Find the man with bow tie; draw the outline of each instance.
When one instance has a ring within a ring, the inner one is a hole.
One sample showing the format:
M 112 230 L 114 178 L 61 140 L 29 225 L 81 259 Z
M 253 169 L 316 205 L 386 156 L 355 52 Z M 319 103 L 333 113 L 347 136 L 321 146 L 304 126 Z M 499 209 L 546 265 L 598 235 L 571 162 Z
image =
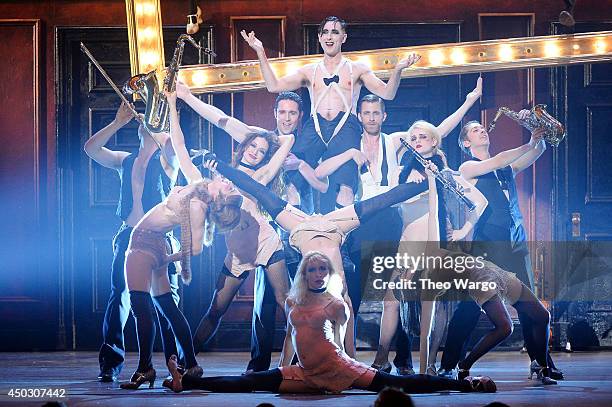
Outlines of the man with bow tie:
M 261 70 L 268 90 L 274 93 L 297 90 L 302 87 L 307 87 L 312 101 L 311 116 L 304 126 L 301 137 L 297 140 L 292 152 L 313 167 L 317 166 L 320 159 L 324 160 L 342 153 L 352 148 L 359 149 L 361 138 L 361 126 L 355 114 L 361 87 L 365 86 L 369 91 L 383 99 L 390 100 L 394 98 L 400 83 L 402 70 L 417 62 L 421 56 L 413 54 L 402 60 L 395 66 L 387 83 L 376 77 L 368 65 L 362 62 L 355 62 L 343 57 L 341 50 L 342 44 L 347 40 L 346 23 L 338 17 L 330 16 L 320 23 L 318 33 L 319 42 L 324 52 L 322 60 L 305 66 L 281 78 L 277 78 L 268 61 L 261 41 L 256 38 L 254 33 L 241 32 L 243 37 L 256 52 L 261 65 Z M 322 198 L 320 211 L 326 213 L 337 207 L 352 205 L 358 182 L 358 169 L 354 160 L 349 160 L 329 176 L 328 196 Z M 297 185 L 301 182 L 298 175 L 293 183 Z

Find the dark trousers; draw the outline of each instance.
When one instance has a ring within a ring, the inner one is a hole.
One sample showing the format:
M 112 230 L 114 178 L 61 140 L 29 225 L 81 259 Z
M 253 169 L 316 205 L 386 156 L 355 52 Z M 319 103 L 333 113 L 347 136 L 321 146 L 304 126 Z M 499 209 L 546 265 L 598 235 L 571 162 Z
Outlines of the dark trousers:
M 271 360 L 271 354 L 273 350 L 277 305 L 273 289 L 266 275 L 265 271 L 262 267 L 258 267 L 255 272 L 254 289 L 254 296 L 251 337 L 251 359 L 248 364 L 247 369 L 256 372 L 265 371 L 270 368 Z M 286 265 L 292 281 L 293 280 L 299 263 L 291 263 Z
M 126 283 L 124 269 L 125 257 L 131 234 L 133 228 L 124 224 L 120 227 L 113 240 L 113 258 L 111 272 L 111 291 L 104 316 L 102 332 L 103 340 L 99 353 L 100 370 L 111 370 L 119 375 L 124 363 L 125 355 L 124 335 L 123 331 L 128 319 L 130 308 L 129 295 Z M 174 336 L 167 320 L 159 317 L 160 330 L 167 348 L 166 353 L 173 352 L 180 357 L 182 353 L 177 350 Z M 179 300 L 178 291 L 178 279 L 173 267 L 169 267 L 169 277 L 173 298 L 177 304 Z
M 352 148 L 360 149 L 360 145 L 362 129 L 359 121 L 355 115 L 351 114 L 339 132 L 331 139 L 333 132 L 344 113 L 340 112 L 333 120 L 326 120 L 320 115 L 318 115 L 321 132 L 325 141 L 317 134 L 312 117 L 304 124 L 301 135 L 297 139 L 292 151 L 298 158 L 302 159 L 315 169 L 318 165 L 319 160 L 325 160 L 340 154 Z M 353 160 L 349 160 L 337 169 L 334 173 L 329 176 L 329 187 L 326 193 L 321 194 L 319 212 L 325 214 L 334 210 L 337 195 L 341 185 L 347 185 L 355 193 L 357 189 L 359 177 L 357 165 Z M 303 178 L 297 171 L 292 181 L 297 186 L 306 184 Z

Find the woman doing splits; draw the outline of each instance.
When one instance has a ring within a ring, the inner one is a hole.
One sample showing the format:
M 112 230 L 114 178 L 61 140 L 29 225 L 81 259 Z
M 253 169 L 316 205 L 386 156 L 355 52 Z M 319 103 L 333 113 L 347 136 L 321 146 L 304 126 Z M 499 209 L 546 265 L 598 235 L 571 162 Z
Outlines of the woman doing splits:
M 155 326 L 153 319 L 154 304 L 169 321 L 175 337 L 185 356 L 186 376 L 202 376 L 202 369 L 196 362 L 189 324 L 173 300 L 170 290 L 167 269 L 167 263 L 181 259 L 181 277 L 187 285 L 191 280 L 190 256 L 200 254 L 203 244 L 211 244 L 215 224 L 222 230 L 228 230 L 236 226 L 240 219 L 240 208 L 242 197 L 229 182 L 219 180 L 205 180 L 199 171 L 191 162 L 185 146 L 183 134 L 177 129 L 178 119 L 175 109 L 171 109 L 171 140 L 179 162 L 179 166 L 188 181 L 188 186 L 174 187 L 166 199 L 151 209 L 137 224 L 133 230 L 127 252 L 125 268 L 131 306 L 136 323 L 139 351 L 139 364 L 130 382 L 120 385 L 125 389 L 136 389 L 145 382 L 153 386 L 157 374 L 152 364 L 152 357 L 155 334 Z M 181 239 L 182 247 L 179 253 L 168 256 L 165 238 L 165 233 L 181 225 Z
M 551 378 L 547 364 L 550 314 L 527 286 L 518 279 L 515 274 L 506 271 L 486 260 L 472 262 L 473 267 L 467 267 L 466 254 L 461 252 L 452 252 L 439 247 L 439 242 L 434 238 L 428 239 L 427 255 L 443 259 L 454 258 L 453 264 L 466 264 L 465 270 L 460 272 L 452 269 L 426 269 L 422 278 L 437 282 L 453 282 L 457 279 L 464 279 L 472 283 L 481 283 L 481 285 L 468 289 L 469 294 L 482 309 L 493 324 L 495 328 L 483 336 L 464 359 L 458 363 L 458 379 L 469 376 L 469 371 L 475 362 L 512 334 L 513 326 L 512 321 L 503 301 L 504 299 L 517 310 L 521 317 L 529 320 L 533 340 L 529 344 L 529 351 L 540 365 L 536 370 L 532 368 L 530 378 L 534 373 L 546 385 L 558 383 Z M 427 330 L 431 330 L 431 310 L 424 307 L 423 314 L 428 316 L 421 319 L 421 334 L 428 338 Z M 438 233 L 438 223 L 434 216 L 430 216 L 428 222 L 428 233 L 431 238 Z M 437 201 L 437 190 L 432 188 L 429 195 L 430 209 L 432 209 Z M 430 299 L 439 296 L 443 292 L 423 293 Z M 427 358 L 427 350 L 421 350 L 421 358 Z M 486 283 L 490 287 L 485 289 L 482 283 Z
M 288 318 L 287 341 L 294 345 L 285 347 L 282 360 L 288 363 L 293 356 L 293 348 L 297 353 L 299 364 L 240 376 L 228 376 L 197 378 L 180 374 L 176 367 L 176 357 L 171 357 L 169 367 L 173 381 L 165 381 L 164 385 L 178 392 L 183 390 L 198 389 L 216 392 L 237 392 L 268 391 L 276 393 L 316 393 L 327 392 L 338 393 L 346 389 L 354 388 L 377 392 L 388 386 L 398 387 L 409 393 L 427 393 L 445 390 L 494 392 L 496 388 L 494 382 L 488 377 L 477 378 L 467 377 L 463 380 L 457 380 L 425 375 L 395 376 L 376 370 L 349 357 L 338 344 L 342 342 L 349 314 L 348 306 L 342 299 L 342 277 L 334 267 L 332 259 L 320 252 L 311 251 L 304 255 L 286 304 Z

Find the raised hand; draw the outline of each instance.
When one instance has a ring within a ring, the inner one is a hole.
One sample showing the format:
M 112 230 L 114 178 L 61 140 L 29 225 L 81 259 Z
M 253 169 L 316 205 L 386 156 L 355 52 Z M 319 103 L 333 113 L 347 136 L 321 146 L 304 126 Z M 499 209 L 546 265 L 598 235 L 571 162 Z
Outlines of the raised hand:
M 192 95 L 190 90 L 188 86 L 182 82 L 181 81 L 177 81 L 176 86 L 176 94 L 178 98 L 183 99 L 184 99 Z
M 425 180 L 425 178 L 420 172 L 415 169 L 412 169 L 406 181 L 406 182 L 410 183 L 411 182 L 417 183 L 417 184 Z
M 283 168 L 288 171 L 297 170 L 302 160 L 298 159 L 294 154 L 290 153 L 286 158 L 283 165 Z
M 451 241 L 459 241 L 465 239 L 466 235 L 467 237 L 467 232 L 462 229 L 457 229 L 459 230 L 453 230 L 449 239 Z
M 208 160 L 203 163 L 203 167 L 208 169 L 211 171 L 216 172 L 217 162 L 216 160 Z
M 531 111 L 527 109 L 524 109 L 518 112 L 518 116 L 519 120 L 524 120 L 529 116 Z
M 466 95 L 466 100 L 471 100 L 475 101 L 476 100 L 482 96 L 482 77 L 480 76 L 478 77 L 476 86 L 471 92 Z
M 363 165 L 369 162 L 369 161 L 364 153 L 357 149 L 353 148 L 351 152 L 352 154 L 352 158 L 355 162 L 359 168 Z
M 255 37 L 255 33 L 252 31 L 247 35 L 246 31 L 244 29 L 240 32 L 243 38 L 248 44 L 251 48 L 257 52 L 262 52 L 265 50 L 261 41 Z
M 538 128 L 534 130 L 533 129 L 531 136 L 532 140 L 536 141 L 534 142 L 539 142 L 544 136 L 546 132 L 546 129 L 544 128 Z
M 124 126 L 131 121 L 134 117 L 132 110 L 125 102 L 122 102 L 121 105 L 117 111 L 116 114 L 114 121 L 118 124 L 122 126 Z
M 402 70 L 411 66 L 420 60 L 421 56 L 419 54 L 413 53 L 407 57 L 399 61 L 395 67 L 395 69 Z
M 164 96 L 165 94 L 166 99 L 171 106 L 175 106 L 176 104 L 177 91 L 173 92 L 164 91 Z
M 434 177 L 434 174 L 438 172 L 438 168 L 432 161 L 428 160 L 426 161 L 426 165 L 424 166 L 426 174 L 429 177 Z

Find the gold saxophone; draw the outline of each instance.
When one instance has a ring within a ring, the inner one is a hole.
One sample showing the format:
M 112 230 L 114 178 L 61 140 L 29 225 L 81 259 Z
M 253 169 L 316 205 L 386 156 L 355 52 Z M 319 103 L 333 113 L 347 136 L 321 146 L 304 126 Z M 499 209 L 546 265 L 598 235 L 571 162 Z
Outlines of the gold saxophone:
M 198 49 L 202 49 L 198 43 L 190 36 L 186 34 L 183 34 L 178 37 L 173 57 L 170 64 L 166 69 L 162 91 L 159 90 L 158 80 L 155 70 L 145 74 L 139 74 L 132 77 L 123 85 L 123 92 L 129 95 L 136 93 L 145 102 L 146 108 L 144 116 L 143 124 L 148 131 L 154 133 L 165 132 L 169 131 L 169 107 L 163 91 L 173 92 L 175 88 L 177 74 L 179 70 L 179 66 L 183 55 L 185 41 L 189 42 Z
M 542 104 L 538 104 L 531 109 L 529 115 L 524 119 L 520 119 L 518 113 L 506 107 L 501 107 L 497 112 L 488 129 L 489 134 L 494 129 L 497 121 L 500 117 L 503 114 L 518 122 L 522 126 L 531 131 L 542 128 L 545 129 L 544 140 L 556 148 L 565 137 L 565 130 L 562 124 L 547 112 L 546 111 L 546 105 Z

